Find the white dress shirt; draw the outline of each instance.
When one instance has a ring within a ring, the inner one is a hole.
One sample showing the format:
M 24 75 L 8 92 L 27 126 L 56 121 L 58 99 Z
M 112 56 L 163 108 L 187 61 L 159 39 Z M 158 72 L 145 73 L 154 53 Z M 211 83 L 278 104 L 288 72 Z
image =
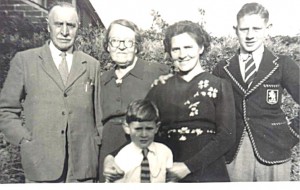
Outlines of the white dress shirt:
M 116 181 L 116 182 L 127 183 L 140 183 L 141 166 L 140 166 L 143 159 L 142 149 L 138 148 L 132 141 L 131 143 L 122 148 L 115 157 L 115 163 L 123 170 L 125 174 L 122 179 Z M 171 151 L 166 145 L 156 142 L 152 142 L 148 148 L 149 150 L 147 157 L 149 162 L 150 173 L 151 179 L 151 183 L 162 183 L 166 182 L 166 175 L 167 169 L 172 167 L 173 163 L 173 156 Z
M 256 50 L 257 51 L 252 52 L 253 59 L 255 63 L 256 68 L 255 69 L 256 73 L 257 72 L 261 62 L 264 50 L 264 46 L 262 45 L 261 47 Z M 244 81 L 245 81 L 245 62 L 246 64 L 245 59 L 246 61 L 249 55 L 249 53 L 241 52 L 240 53 L 239 58 L 239 62 L 241 74 Z
M 61 64 L 62 58 L 60 55 L 62 51 L 61 51 L 55 47 L 52 41 L 51 40 L 49 46 L 52 57 L 55 64 L 58 70 L 59 66 L 60 62 Z M 66 58 L 68 66 L 68 71 L 70 72 L 72 64 L 73 58 L 73 54 L 69 52 L 66 52 Z

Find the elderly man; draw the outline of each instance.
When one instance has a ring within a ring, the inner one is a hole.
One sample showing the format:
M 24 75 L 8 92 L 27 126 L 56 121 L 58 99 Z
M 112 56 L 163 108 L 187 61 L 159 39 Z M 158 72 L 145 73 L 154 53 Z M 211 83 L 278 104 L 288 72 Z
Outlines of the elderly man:
M 79 25 L 79 17 L 76 8 L 70 3 L 58 3 L 50 9 L 48 17 L 48 29 L 50 33 L 50 39 L 44 46 L 17 53 L 11 62 L 11 66 L 5 83 L 0 95 L 0 129 L 5 135 L 8 141 L 21 147 L 22 164 L 27 182 L 91 182 L 97 177 L 98 159 L 98 142 L 100 141 L 97 126 L 101 113 L 94 109 L 98 105 L 99 83 L 99 65 L 97 60 L 82 52 L 74 50 L 74 43 Z M 24 126 L 20 117 L 22 109 L 26 118 Z

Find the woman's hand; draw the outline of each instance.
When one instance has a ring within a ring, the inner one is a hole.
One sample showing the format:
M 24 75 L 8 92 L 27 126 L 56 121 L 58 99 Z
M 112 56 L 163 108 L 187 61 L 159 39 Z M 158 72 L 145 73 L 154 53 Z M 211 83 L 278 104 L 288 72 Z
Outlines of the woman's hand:
M 173 165 L 173 167 L 168 170 L 167 177 L 167 181 L 171 181 L 174 182 L 179 181 L 179 180 L 184 178 L 185 177 L 189 174 L 191 173 L 191 172 L 187 166 L 182 162 L 174 162 Z
M 105 157 L 104 162 L 104 169 L 103 174 L 106 180 L 106 182 L 113 182 L 123 177 L 124 176 L 124 172 L 117 166 L 114 160 L 114 157 L 110 155 L 109 155 Z
M 173 76 L 173 74 L 169 73 L 171 74 L 163 75 L 159 76 L 159 78 L 154 80 L 154 81 L 151 85 L 151 87 L 153 87 L 159 84 L 159 83 L 164 84 L 165 84 L 167 80 Z

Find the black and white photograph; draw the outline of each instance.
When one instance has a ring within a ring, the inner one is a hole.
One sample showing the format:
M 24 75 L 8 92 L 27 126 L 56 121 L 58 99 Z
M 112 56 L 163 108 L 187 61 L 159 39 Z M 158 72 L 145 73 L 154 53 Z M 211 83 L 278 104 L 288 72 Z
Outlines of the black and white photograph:
M 104 0 L 0 0 L 0 189 L 99 189 L 103 188 L 114 189 L 156 188 L 171 189 L 194 188 L 217 189 L 252 189 L 256 188 L 291 189 L 299 186 L 300 176 L 300 24 L 300 1 L 295 0 Z

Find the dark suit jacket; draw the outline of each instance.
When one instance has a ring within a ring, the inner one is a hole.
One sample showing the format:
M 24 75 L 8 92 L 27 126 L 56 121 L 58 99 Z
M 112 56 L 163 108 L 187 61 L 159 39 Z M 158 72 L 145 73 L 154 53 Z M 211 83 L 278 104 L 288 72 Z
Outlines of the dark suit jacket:
M 66 152 L 66 130 L 68 125 L 68 142 L 70 146 L 70 154 L 72 164 L 74 167 L 74 178 L 81 179 L 96 177 L 98 164 L 98 142 L 100 141 L 96 125 L 96 121 L 101 120 L 101 114 L 99 110 L 95 110 L 95 104 L 98 104 L 98 96 L 100 89 L 99 76 L 99 65 L 98 61 L 84 53 L 79 51 L 75 51 L 72 66 L 66 86 L 65 87 L 51 56 L 49 47 L 47 44 L 41 47 L 17 53 L 11 62 L 11 67 L 0 96 L 0 129 L 12 144 L 19 145 L 22 138 L 31 139 L 30 142 L 21 144 L 21 149 L 22 165 L 27 178 L 34 181 L 43 181 L 56 180 L 61 176 L 64 164 Z M 22 121 L 20 115 L 22 109 L 24 109 L 25 119 L 25 125 L 22 125 Z
M 237 135 L 237 140 L 235 145 L 226 156 L 227 162 L 231 162 L 235 157 L 243 140 L 243 136 L 248 133 L 254 149 L 255 154 L 260 161 L 267 164 L 272 164 L 283 163 L 290 159 L 291 153 L 291 149 L 299 140 L 299 127 L 298 122 L 291 122 L 295 125 L 289 125 L 287 121 L 286 117 L 281 108 L 282 104 L 282 95 L 285 89 L 289 92 L 295 101 L 299 104 L 299 71 L 299 66 L 288 57 L 275 55 L 265 47 L 262 60 L 255 79 L 248 89 L 242 78 L 239 65 L 238 53 L 229 59 L 219 63 L 213 71 L 214 74 L 231 82 L 233 89 L 235 100 L 236 109 Z

